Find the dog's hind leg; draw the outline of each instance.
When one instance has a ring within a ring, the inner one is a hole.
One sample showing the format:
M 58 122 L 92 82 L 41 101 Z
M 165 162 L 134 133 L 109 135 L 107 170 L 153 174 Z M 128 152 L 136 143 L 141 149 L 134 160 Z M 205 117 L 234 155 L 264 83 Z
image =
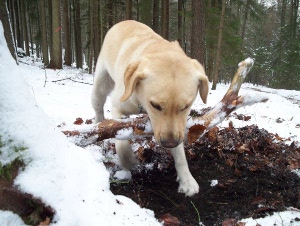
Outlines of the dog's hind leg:
M 138 160 L 136 156 L 132 150 L 130 145 L 129 141 L 125 140 L 116 140 L 115 145 L 116 147 L 116 151 L 118 155 L 120 163 L 123 169 L 129 170 L 135 166 L 138 162 Z
M 117 154 L 119 158 L 120 163 L 123 169 L 129 170 L 135 166 L 139 161 L 138 161 L 137 157 L 132 150 L 131 146 L 128 140 L 115 140 L 115 146 Z M 113 118 L 120 118 L 122 117 L 122 113 L 120 111 L 118 106 L 117 105 L 113 105 L 112 108 L 112 114 Z
M 177 173 L 177 180 L 179 184 L 178 192 L 183 193 L 187 196 L 192 196 L 197 193 L 199 192 L 199 186 L 198 184 L 191 174 L 189 170 L 185 154 L 183 143 L 182 143 L 176 147 L 171 149 L 173 157 L 175 162 L 175 166 Z
M 104 110 L 103 108 L 106 101 L 107 95 L 110 93 L 114 86 L 114 82 L 105 68 L 102 64 L 98 62 L 97 67 L 95 72 L 95 76 L 94 83 L 91 96 L 91 102 L 95 112 L 95 123 L 103 121 L 104 117 Z

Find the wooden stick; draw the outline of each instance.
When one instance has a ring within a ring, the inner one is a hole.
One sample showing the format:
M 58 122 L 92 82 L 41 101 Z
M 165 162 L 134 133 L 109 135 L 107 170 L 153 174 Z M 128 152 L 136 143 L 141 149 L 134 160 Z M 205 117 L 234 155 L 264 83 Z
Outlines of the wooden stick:
M 187 134 L 187 140 L 189 144 L 193 143 L 203 136 L 206 132 L 216 125 L 220 123 L 232 112 L 239 108 L 261 102 L 265 102 L 269 99 L 262 96 L 253 98 L 251 95 L 243 96 L 238 96 L 238 93 L 244 80 L 254 63 L 250 57 L 238 64 L 239 67 L 233 79 L 231 84 L 222 100 L 218 103 L 210 110 L 207 108 L 202 111 L 203 113 L 197 116 L 191 115 L 187 123 L 186 136 Z M 153 131 L 148 116 L 144 115 L 134 118 L 129 118 L 117 120 L 105 120 L 97 125 L 93 125 L 89 128 L 84 130 L 70 131 L 63 131 L 63 133 L 69 136 L 73 136 L 80 135 L 86 138 L 94 137 L 98 141 L 113 138 L 125 140 L 143 137 L 148 137 L 153 135 Z

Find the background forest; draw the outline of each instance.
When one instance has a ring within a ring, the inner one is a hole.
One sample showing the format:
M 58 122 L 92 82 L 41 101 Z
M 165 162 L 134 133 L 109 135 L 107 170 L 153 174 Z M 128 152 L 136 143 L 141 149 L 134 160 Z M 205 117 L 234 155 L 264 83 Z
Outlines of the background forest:
M 300 45 L 299 0 L 160 0 L 72 0 L 68 1 L 52 0 L 6 0 L 15 45 L 19 49 L 18 53 L 42 59 L 46 67 L 60 69 L 64 65 L 74 66 L 88 70 L 89 73 L 93 73 L 102 42 L 108 29 L 116 23 L 126 19 L 133 19 L 145 23 L 163 37 L 170 40 L 177 40 L 188 55 L 199 60 L 204 65 L 214 90 L 219 82 L 229 82 L 238 62 L 249 56 L 255 59 L 255 65 L 248 77 L 248 82 L 276 88 L 300 90 Z

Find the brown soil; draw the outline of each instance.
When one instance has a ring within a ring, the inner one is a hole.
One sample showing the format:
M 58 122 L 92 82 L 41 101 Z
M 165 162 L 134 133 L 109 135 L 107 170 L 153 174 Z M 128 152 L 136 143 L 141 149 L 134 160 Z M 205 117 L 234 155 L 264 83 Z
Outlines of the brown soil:
M 132 180 L 127 183 L 111 183 L 111 189 L 113 193 L 127 196 L 143 207 L 151 209 L 155 212 L 156 217 L 172 223 L 165 225 L 199 225 L 199 213 L 201 221 L 205 226 L 216 225 L 236 225 L 237 220 L 248 217 L 258 218 L 275 211 L 281 211 L 291 206 L 300 209 L 300 178 L 290 170 L 300 168 L 300 148 L 293 143 L 289 145 L 285 145 L 282 138 L 277 135 L 271 134 L 266 131 L 255 126 L 249 126 L 237 129 L 231 127 L 220 130 L 216 127 L 204 136 L 200 141 L 186 149 L 190 170 L 200 187 L 200 193 L 191 198 L 177 192 L 178 186 L 173 160 L 170 152 L 156 147 L 149 149 L 139 149 L 138 154 L 140 159 L 143 163 L 132 169 Z M 218 184 L 211 187 L 211 180 L 218 180 Z M 153 168 L 149 170 L 148 163 L 153 163 Z M 300 221 L 297 217 L 294 221 Z
M 275 134 L 271 134 L 266 131 L 255 126 L 249 126 L 238 129 L 231 127 L 220 130 L 216 127 L 211 130 L 198 142 L 191 146 L 186 146 L 186 154 L 188 159 L 190 170 L 200 187 L 200 193 L 191 198 L 177 192 L 178 186 L 173 159 L 170 152 L 156 146 L 154 142 L 150 140 L 150 148 L 139 148 L 137 152 L 141 163 L 132 170 L 132 180 L 121 183 L 111 183 L 111 190 L 116 194 L 124 195 L 132 199 L 142 207 L 148 208 L 154 211 L 157 218 L 164 221 L 166 225 L 199 225 L 199 216 L 202 223 L 207 226 L 216 225 L 222 225 L 226 226 L 237 225 L 238 220 L 248 217 L 262 217 L 269 213 L 285 210 L 288 206 L 300 209 L 300 178 L 290 170 L 300 169 L 300 148 L 294 143 L 286 145 L 281 137 Z M 39 200 L 28 194 L 24 194 L 13 187 L 12 182 L 19 171 L 23 167 L 21 163 L 17 162 L 12 165 L 11 172 L 11 178 L 0 177 L 0 209 L 11 210 L 19 214 L 28 223 L 36 225 L 42 222 L 48 224 L 55 213 L 51 208 L 46 206 Z M 118 167 L 111 162 L 106 162 L 107 167 L 115 171 Z M 218 180 L 218 184 L 211 187 L 211 180 Z M 247 120 L 246 116 L 235 115 L 242 120 Z M 300 221 L 298 217 L 291 221 Z
M 0 177 L 0 210 L 7 210 L 12 211 L 20 216 L 26 224 L 31 225 L 48 225 L 53 217 L 55 212 L 50 207 L 45 205 L 41 200 L 34 197 L 32 195 L 20 192 L 13 184 L 13 180 L 15 179 L 19 172 L 25 166 L 20 160 L 15 160 L 11 165 L 0 168 L 1 172 Z

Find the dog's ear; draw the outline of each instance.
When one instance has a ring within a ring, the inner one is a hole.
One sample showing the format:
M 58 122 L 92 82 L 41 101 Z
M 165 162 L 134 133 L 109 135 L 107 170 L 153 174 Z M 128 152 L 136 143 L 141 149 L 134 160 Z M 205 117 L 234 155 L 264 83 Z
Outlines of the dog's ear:
M 195 67 L 197 71 L 197 75 L 199 83 L 198 87 L 200 96 L 204 104 L 205 103 L 206 105 L 207 99 L 207 98 L 209 90 L 209 82 L 204 69 L 202 65 L 196 60 L 193 59 L 192 62 Z
M 140 63 L 139 61 L 131 63 L 127 67 L 124 76 L 124 82 L 125 90 L 120 100 L 123 102 L 127 100 L 132 94 L 139 80 L 143 79 L 144 78 L 144 74 L 138 72 L 138 68 Z

